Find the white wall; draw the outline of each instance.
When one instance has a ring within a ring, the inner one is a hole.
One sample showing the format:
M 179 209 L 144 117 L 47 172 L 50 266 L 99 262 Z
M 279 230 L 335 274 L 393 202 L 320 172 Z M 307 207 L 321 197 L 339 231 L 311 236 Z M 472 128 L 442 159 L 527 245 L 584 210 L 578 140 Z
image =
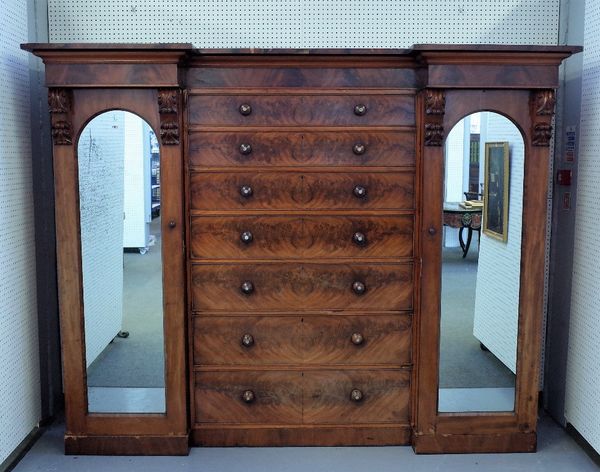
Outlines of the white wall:
M 100 115 L 92 120 L 82 132 L 78 145 L 78 155 L 80 207 L 84 312 L 86 344 L 86 358 L 88 367 L 121 329 L 123 309 L 123 243 L 124 117 L 124 112 L 109 112 Z
M 600 452 L 600 227 L 600 63 L 600 3 L 595 0 L 586 0 L 581 115 L 576 214 L 570 325 L 567 365 L 567 383 L 565 405 L 565 417 L 596 450 Z
M 26 0 L 3 0 L 0 15 L 0 141 L 0 382 L 0 464 L 4 461 L 38 423 L 41 415 L 39 359 L 36 296 L 35 253 L 32 194 L 29 74 L 28 54 L 19 50 L 19 43 L 28 41 L 27 4 Z
M 518 329 L 518 317 L 520 277 L 524 157 L 524 144 L 520 132 L 511 121 L 497 114 L 491 113 L 482 113 L 480 140 L 481 157 L 479 162 L 484 162 L 485 142 L 509 141 L 510 165 L 508 239 L 506 243 L 494 239 L 484 234 L 482 229 L 480 244 L 476 289 L 474 328 L 474 336 L 479 340 L 512 371 L 516 372 L 516 345 Z

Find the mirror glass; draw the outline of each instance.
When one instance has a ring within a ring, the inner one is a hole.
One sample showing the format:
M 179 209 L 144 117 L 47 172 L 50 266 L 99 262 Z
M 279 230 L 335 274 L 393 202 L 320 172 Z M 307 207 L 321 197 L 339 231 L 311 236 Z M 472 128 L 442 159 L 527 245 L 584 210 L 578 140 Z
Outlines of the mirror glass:
M 78 143 L 78 162 L 82 266 L 88 411 L 95 413 L 159 413 L 165 411 L 164 348 L 163 320 L 160 197 L 160 169 L 159 146 L 155 135 L 148 124 L 138 116 L 125 111 L 110 111 L 93 118 L 81 133 Z
M 445 145 L 444 231 L 442 254 L 442 271 L 440 361 L 438 408 L 439 412 L 514 411 L 520 279 L 524 153 L 524 143 L 520 130 L 508 119 L 493 112 L 482 112 L 465 117 L 448 134 Z

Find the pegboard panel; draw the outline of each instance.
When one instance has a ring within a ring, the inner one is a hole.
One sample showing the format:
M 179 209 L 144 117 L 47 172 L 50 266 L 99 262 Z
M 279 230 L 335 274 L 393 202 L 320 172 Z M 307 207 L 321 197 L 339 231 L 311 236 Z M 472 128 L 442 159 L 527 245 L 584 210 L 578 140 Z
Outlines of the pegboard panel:
M 406 47 L 419 43 L 558 44 L 559 0 L 358 0 L 348 1 L 320 0 L 281 0 L 277 1 L 245 0 L 140 0 L 133 2 L 118 0 L 49 0 L 49 20 L 50 42 L 191 42 L 197 47 L 234 48 L 245 47 L 272 48 L 279 47 L 302 48 L 325 48 Z
M 121 329 L 123 309 L 123 249 L 124 143 L 124 113 L 119 111 L 104 113 L 94 118 L 83 130 L 77 146 L 79 179 L 83 298 L 85 328 L 86 360 L 88 366 L 92 363 Z
M 0 268 L 0 376 L 0 464 L 4 461 L 7 457 L 34 428 L 40 419 L 41 412 L 36 293 L 33 199 L 32 195 L 29 69 L 28 54 L 19 50 L 19 44 L 28 40 L 27 23 L 27 2 L 23 0 L 7 0 L 2 3 L 0 34 L 0 148 Z
M 600 198 L 597 191 L 600 186 L 600 122 L 598 118 L 600 114 L 600 22 L 600 3 L 594 0 L 587 0 L 586 5 L 583 67 L 581 120 L 575 233 L 570 326 L 567 365 L 567 378 L 565 408 L 565 417 L 596 450 L 600 451 L 600 340 L 600 280 L 598 273 L 600 266 Z
M 506 243 L 494 239 L 484 234 L 482 228 L 476 289 L 474 328 L 474 336 L 479 340 L 514 373 L 516 369 L 516 362 L 520 285 L 524 161 L 524 143 L 520 132 L 510 120 L 494 113 L 481 113 L 481 144 L 482 162 L 485 154 L 485 142 L 508 141 L 510 154 L 508 238 Z

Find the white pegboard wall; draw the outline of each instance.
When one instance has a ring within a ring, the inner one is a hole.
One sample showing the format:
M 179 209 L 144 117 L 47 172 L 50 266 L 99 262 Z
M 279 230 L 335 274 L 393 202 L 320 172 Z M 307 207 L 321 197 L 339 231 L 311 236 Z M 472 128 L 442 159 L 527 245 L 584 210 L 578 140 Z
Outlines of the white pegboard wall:
M 36 294 L 35 253 L 31 161 L 31 138 L 29 112 L 30 107 L 28 54 L 19 50 L 19 44 L 28 40 L 27 19 L 27 2 L 23 0 L 7 0 L 2 3 L 0 26 L 0 145 L 0 268 L 0 376 L 0 464 L 4 461 L 39 422 L 41 414 L 40 385 Z
M 600 122 L 598 118 L 600 113 L 600 4 L 596 0 L 586 0 L 580 141 L 578 171 L 577 198 L 570 325 L 567 365 L 567 378 L 565 408 L 565 419 L 600 453 L 600 279 L 598 275 L 600 264 L 600 198 L 598 192 L 600 185 Z
M 333 48 L 406 47 L 421 43 L 557 44 L 560 0 L 362 0 L 345 1 L 323 0 L 135 0 L 131 1 L 113 0 L 92 1 L 86 0 L 48 0 L 50 42 L 192 42 L 196 47 L 219 48 Z

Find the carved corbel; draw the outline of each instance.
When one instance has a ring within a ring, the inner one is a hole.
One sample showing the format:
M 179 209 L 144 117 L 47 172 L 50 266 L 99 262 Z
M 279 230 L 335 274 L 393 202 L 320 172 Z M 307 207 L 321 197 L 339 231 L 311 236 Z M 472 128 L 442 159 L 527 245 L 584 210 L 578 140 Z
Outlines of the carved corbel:
M 442 146 L 444 138 L 443 118 L 445 111 L 445 95 L 443 90 L 435 89 L 427 89 L 425 92 L 425 118 L 424 141 L 425 146 Z
M 546 147 L 550 146 L 552 135 L 552 122 L 556 101 L 554 90 L 549 89 L 545 90 L 539 90 L 532 92 L 531 97 L 532 133 L 532 145 Z
M 179 130 L 179 90 L 175 89 L 158 89 L 158 102 L 160 121 L 160 140 L 163 145 L 177 145 L 180 143 Z
M 48 94 L 48 99 L 49 111 L 51 115 L 51 133 L 54 145 L 73 145 L 72 132 L 71 114 L 72 106 L 72 94 L 71 90 L 63 88 L 50 88 Z

